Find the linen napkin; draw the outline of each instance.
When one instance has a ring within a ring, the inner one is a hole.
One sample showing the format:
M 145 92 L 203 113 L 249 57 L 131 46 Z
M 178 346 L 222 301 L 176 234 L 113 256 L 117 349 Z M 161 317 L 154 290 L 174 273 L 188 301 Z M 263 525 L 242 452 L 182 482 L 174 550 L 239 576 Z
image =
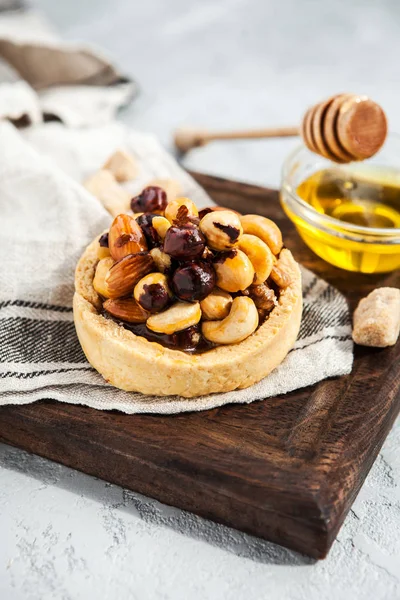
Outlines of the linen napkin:
M 51 399 L 90 406 L 97 409 L 118 409 L 127 413 L 173 413 L 211 408 L 229 403 L 247 403 L 316 383 L 325 378 L 350 373 L 353 359 L 350 316 L 345 299 L 338 291 L 310 272 L 303 268 L 304 313 L 298 341 L 282 364 L 268 377 L 248 389 L 188 399 L 177 397 L 155 397 L 123 392 L 112 387 L 87 363 L 76 336 L 71 305 L 73 296 L 75 265 L 85 246 L 102 230 L 110 224 L 111 218 L 98 201 L 85 190 L 79 182 L 83 176 L 98 168 L 117 146 L 132 153 L 140 166 L 140 177 L 128 187 L 133 194 L 154 177 L 179 179 L 185 193 L 201 207 L 211 204 L 207 194 L 162 148 L 153 136 L 131 132 L 122 126 L 112 125 L 94 130 L 69 130 L 58 124 L 49 124 L 28 129 L 22 134 L 5 121 L 0 125 L 0 337 L 0 404 L 25 404 L 41 399 Z
M 120 107 L 128 103 L 138 91 L 138 86 L 132 79 L 122 75 L 106 56 L 97 49 L 85 44 L 67 43 L 60 39 L 47 22 L 40 14 L 30 10 L 15 10 L 0 13 L 0 119 L 7 117 L 21 126 L 52 120 L 58 120 L 71 127 L 87 127 L 102 124 L 113 118 Z

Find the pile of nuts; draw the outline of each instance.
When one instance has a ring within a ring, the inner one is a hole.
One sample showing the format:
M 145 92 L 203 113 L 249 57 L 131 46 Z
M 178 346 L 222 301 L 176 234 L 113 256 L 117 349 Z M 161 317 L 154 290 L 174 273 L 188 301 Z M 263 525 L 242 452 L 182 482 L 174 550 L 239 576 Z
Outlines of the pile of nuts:
M 104 300 L 105 313 L 137 333 L 152 340 L 157 333 L 157 340 L 170 346 L 191 351 L 200 351 L 218 345 L 235 344 L 249 337 L 276 306 L 280 289 L 287 287 L 292 282 L 279 260 L 282 243 L 281 232 L 273 221 L 258 215 L 241 215 L 235 211 L 214 207 L 199 211 L 190 199 L 183 197 L 168 202 L 166 193 L 161 187 L 149 186 L 130 202 L 133 214 L 120 214 L 116 216 L 109 231 L 99 238 L 98 262 L 93 282 L 94 289 Z

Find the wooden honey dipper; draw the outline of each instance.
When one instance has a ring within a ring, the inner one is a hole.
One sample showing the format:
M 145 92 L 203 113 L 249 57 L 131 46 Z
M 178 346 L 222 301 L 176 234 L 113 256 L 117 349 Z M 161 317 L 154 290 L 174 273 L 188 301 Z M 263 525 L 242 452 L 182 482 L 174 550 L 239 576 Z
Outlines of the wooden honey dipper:
M 312 151 L 326 158 L 339 163 L 347 163 L 352 161 L 363 160 L 372 156 L 380 149 L 384 142 L 387 134 L 387 122 L 385 113 L 379 105 L 367 97 L 351 94 L 339 94 L 317 104 L 309 109 L 304 116 L 300 127 L 269 128 L 265 129 L 224 132 L 209 132 L 204 130 L 180 129 L 175 132 L 174 139 L 176 147 L 180 152 L 184 153 L 195 147 L 202 146 L 213 140 L 253 139 L 296 136 L 300 134 L 306 146 Z

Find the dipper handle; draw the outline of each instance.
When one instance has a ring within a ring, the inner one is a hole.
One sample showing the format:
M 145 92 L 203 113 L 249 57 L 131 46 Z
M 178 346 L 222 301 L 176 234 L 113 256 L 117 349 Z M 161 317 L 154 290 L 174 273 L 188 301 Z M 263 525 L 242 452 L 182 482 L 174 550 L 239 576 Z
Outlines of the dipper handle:
M 202 129 L 182 128 L 178 129 L 174 135 L 174 142 L 178 150 L 184 153 L 195 147 L 203 146 L 212 141 L 219 140 L 257 139 L 281 137 L 298 136 L 300 132 L 299 127 L 280 127 L 276 128 L 268 128 L 253 130 L 227 131 L 217 131 L 215 132 Z
M 387 122 L 385 113 L 379 105 L 367 97 L 351 94 L 340 94 L 331 97 L 313 106 L 306 112 L 300 127 L 283 127 L 249 130 L 214 132 L 206 130 L 183 128 L 176 130 L 174 137 L 175 145 L 180 152 L 185 153 L 195 147 L 199 147 L 216 140 L 261 139 L 280 137 L 287 137 L 301 135 L 306 146 L 312 151 L 330 160 L 340 163 L 346 163 L 357 160 L 363 160 L 372 156 L 380 149 L 384 142 L 387 134 Z

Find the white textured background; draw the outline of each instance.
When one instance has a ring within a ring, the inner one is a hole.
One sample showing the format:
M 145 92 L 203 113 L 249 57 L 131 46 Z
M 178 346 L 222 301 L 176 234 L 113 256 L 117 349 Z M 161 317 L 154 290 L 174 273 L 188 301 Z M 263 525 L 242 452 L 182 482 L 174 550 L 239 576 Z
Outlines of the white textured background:
M 25 453 L 0 445 L 0 599 L 69 600 L 103 599 L 191 599 L 348 600 L 395 600 L 400 598 L 400 425 L 396 426 L 386 442 L 327 559 L 316 563 L 273 545 L 211 523 Z M 183 123 L 213 127 L 233 127 L 297 123 L 307 104 L 338 91 L 365 92 L 381 102 L 388 114 L 392 130 L 400 130 L 400 70 L 397 63 L 400 52 L 400 3 L 396 0 L 338 0 L 329 3 L 322 0 L 73 0 L 67 1 L 39 0 L 35 3 L 44 10 L 65 37 L 93 42 L 111 54 L 124 71 L 137 77 L 143 94 L 122 116 L 136 128 L 156 132 L 167 146 L 174 127 Z M 217 144 L 194 151 L 185 161 L 186 166 L 209 173 L 278 186 L 281 162 L 294 140 Z

